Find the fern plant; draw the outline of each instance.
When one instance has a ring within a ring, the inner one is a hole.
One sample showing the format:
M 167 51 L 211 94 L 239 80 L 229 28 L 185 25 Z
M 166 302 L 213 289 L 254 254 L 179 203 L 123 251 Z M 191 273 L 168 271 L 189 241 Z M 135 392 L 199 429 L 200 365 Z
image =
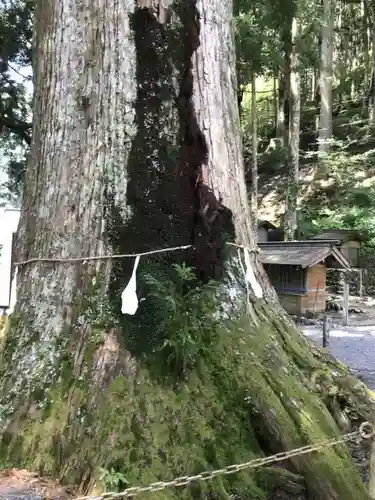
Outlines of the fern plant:
M 102 482 L 106 492 L 119 492 L 128 486 L 128 482 L 125 476 L 122 472 L 119 472 L 112 468 L 109 470 L 104 468 L 100 468 L 100 472 L 99 479 Z
M 203 285 L 199 284 L 192 268 L 185 265 L 174 264 L 172 276 L 156 277 L 150 274 L 144 275 L 144 281 L 149 290 L 146 301 L 154 312 L 154 327 L 156 335 L 161 341 L 155 350 L 162 352 L 169 366 L 183 374 L 199 360 L 210 347 L 215 340 L 218 333 L 219 322 L 216 313 L 218 309 L 220 298 L 218 283 L 212 281 Z

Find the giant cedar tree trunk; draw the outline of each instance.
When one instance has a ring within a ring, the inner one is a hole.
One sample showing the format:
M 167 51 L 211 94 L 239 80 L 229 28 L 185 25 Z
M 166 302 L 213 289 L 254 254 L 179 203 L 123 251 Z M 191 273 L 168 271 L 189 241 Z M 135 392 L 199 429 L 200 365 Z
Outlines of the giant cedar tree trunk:
M 109 253 L 138 252 L 174 245 L 193 244 L 196 250 L 142 259 L 141 264 L 158 272 L 169 263 L 186 261 L 195 265 L 202 284 L 213 277 L 223 283 L 221 291 L 230 319 L 223 318 L 216 339 L 200 351 L 202 358 L 178 379 L 160 360 L 156 332 L 152 329 L 139 330 L 150 318 L 148 296 L 133 319 L 121 317 L 119 298 L 134 261 L 34 262 L 19 267 L 18 301 L 2 352 L 0 406 L 3 435 L 1 453 L 15 464 L 35 468 L 89 490 L 97 477 L 98 466 L 122 473 L 131 486 L 193 473 L 293 447 L 338 433 L 338 428 L 316 388 L 308 382 L 313 372 L 323 366 L 319 353 L 313 353 L 277 305 L 256 253 L 251 253 L 250 282 L 245 284 L 237 250 L 225 244 L 225 238 L 252 248 L 253 242 L 244 177 L 237 102 L 230 0 L 184 0 L 163 8 L 156 2 L 111 0 L 78 4 L 72 0 L 49 3 L 39 0 L 36 13 L 35 110 L 32 153 L 27 173 L 18 244 L 18 260 L 36 257 L 71 258 Z M 306 485 L 310 497 L 316 499 L 368 498 L 344 447 L 292 458 L 289 465 Z M 208 491 L 222 497 L 224 488 L 251 498 L 269 497 L 266 467 L 256 474 L 246 473 L 186 488 L 187 498 L 198 498 Z M 348 381 L 343 371 L 336 366 L 339 384 Z M 163 498 L 175 498 L 174 489 L 163 491 Z M 193 319 L 184 317 L 184 329 Z

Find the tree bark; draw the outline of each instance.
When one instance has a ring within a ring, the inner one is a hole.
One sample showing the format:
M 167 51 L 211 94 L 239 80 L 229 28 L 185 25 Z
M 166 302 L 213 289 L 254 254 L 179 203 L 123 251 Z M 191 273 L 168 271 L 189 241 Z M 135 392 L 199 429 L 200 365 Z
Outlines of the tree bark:
M 299 36 L 298 18 L 294 17 L 292 24 L 292 48 L 291 63 L 290 106 L 290 131 L 289 144 L 288 167 L 288 180 L 286 206 L 286 212 L 284 220 L 284 233 L 286 241 L 292 241 L 296 238 L 297 224 L 297 211 L 299 183 L 299 146 L 300 124 L 300 73 L 298 55 L 296 44 L 297 37 Z
M 369 23 L 369 8 L 367 0 L 361 0 L 361 9 L 363 28 L 363 47 L 364 69 L 364 86 L 363 97 L 363 108 L 365 113 L 367 111 L 366 107 L 367 103 L 366 94 L 366 89 L 368 89 L 371 74 L 370 67 L 370 51 L 371 39 L 369 27 L 371 23 Z
M 290 19 L 290 24 L 284 28 L 283 33 L 282 39 L 284 56 L 283 77 L 283 92 L 284 90 L 283 99 L 284 120 L 283 125 L 283 144 L 286 152 L 288 152 L 289 146 L 289 138 L 290 116 L 290 96 L 291 66 L 292 44 L 292 38 L 291 34 L 292 28 L 292 19 Z
M 276 131 L 276 137 L 281 138 L 283 145 L 286 151 L 288 147 L 289 128 L 290 86 L 290 69 L 291 47 L 291 26 L 286 26 L 282 32 L 283 57 L 284 61 L 282 69 L 279 71 L 278 86 L 278 117 Z
M 314 102 L 316 93 L 317 83 L 316 85 L 317 77 L 317 69 L 314 67 L 311 71 L 311 94 L 310 92 L 309 99 L 313 102 Z
M 252 142 L 252 149 L 251 188 L 251 217 L 253 228 L 254 233 L 254 238 L 257 238 L 258 224 L 257 225 L 258 216 L 258 174 L 257 153 L 258 149 L 257 128 L 257 112 L 256 89 L 256 76 L 253 72 L 252 78 L 251 93 L 251 120 Z
M 120 316 L 120 295 L 132 271 L 133 259 L 72 262 L 32 262 L 19 266 L 17 303 L 2 353 L 0 383 L 1 454 L 18 466 L 31 467 L 89 491 L 97 478 L 98 466 L 121 473 L 130 486 L 199 472 L 309 443 L 318 439 L 338 435 L 338 428 L 314 385 L 308 383 L 315 370 L 324 368 L 326 360 L 312 350 L 283 312 L 263 270 L 254 243 L 245 184 L 236 90 L 234 45 L 231 27 L 232 1 L 211 0 L 185 1 L 168 5 L 146 0 L 81 4 L 68 0 L 48 4 L 40 0 L 36 10 L 34 119 L 31 158 L 27 172 L 18 241 L 18 261 L 33 258 L 67 259 L 117 253 L 142 252 L 170 246 L 192 244 L 195 250 L 141 259 L 138 280 L 147 272 L 168 273 L 172 264 L 187 262 L 195 266 L 200 291 L 212 277 L 220 284 L 220 302 L 216 309 L 194 319 L 194 311 L 186 297 L 179 322 L 170 330 L 180 335 L 198 330 L 202 356 L 182 380 L 170 374 L 159 356 L 169 317 L 151 309 L 151 297 L 146 294 L 134 318 Z M 289 459 L 292 469 L 305 480 L 310 499 L 368 499 L 366 492 L 344 446 Z M 229 483 L 226 478 L 186 488 L 186 498 L 221 497 L 229 491 L 253 498 L 265 496 L 259 477 L 249 472 Z M 221 318 L 209 332 L 203 323 L 215 316 Z M 242 245 L 253 250 L 250 255 L 227 242 Z M 178 498 L 175 490 L 164 491 L 165 498 Z M 175 293 L 177 285 L 169 283 L 167 294 Z M 337 374 L 343 369 L 334 365 Z
M 285 72 L 279 69 L 278 76 L 278 93 L 277 110 L 276 133 L 276 137 L 281 139 L 282 143 L 284 142 L 284 134 L 286 118 L 285 113 L 285 102 L 287 98 L 286 93 L 286 77 Z
M 371 128 L 375 128 L 375 49 L 374 51 L 375 45 L 375 24 L 373 20 L 372 24 L 372 69 L 369 90 L 369 108 L 368 112 L 369 118 L 369 125 Z M 373 19 L 375 18 L 375 15 L 373 15 Z
M 278 77 L 277 67 L 276 67 L 273 72 L 273 112 L 274 120 L 275 132 L 277 131 L 278 125 L 278 91 L 277 87 L 278 83 L 278 80 L 277 75 Z
M 320 80 L 320 67 L 314 71 L 315 77 L 314 101 L 315 113 L 315 121 L 316 143 L 316 149 L 318 149 L 319 140 L 319 131 L 320 115 L 321 103 Z M 322 46 L 322 37 L 320 32 L 317 38 L 318 50 L 319 54 L 321 54 Z
M 290 84 L 290 62 L 292 45 L 291 47 L 291 18 L 289 21 L 289 16 L 286 16 L 285 21 L 285 26 L 282 31 L 281 38 L 283 53 L 283 66 L 279 69 L 278 82 L 278 116 L 276 130 L 276 137 L 281 138 L 283 146 L 287 151 L 288 145 L 289 128 Z
M 319 132 L 319 151 L 324 153 L 328 151 L 330 147 L 330 141 L 332 137 L 332 78 L 333 74 L 332 70 L 333 32 L 333 23 L 332 0 L 323 0 L 323 15 L 322 36 L 321 59 L 320 84 L 320 94 L 321 102 Z

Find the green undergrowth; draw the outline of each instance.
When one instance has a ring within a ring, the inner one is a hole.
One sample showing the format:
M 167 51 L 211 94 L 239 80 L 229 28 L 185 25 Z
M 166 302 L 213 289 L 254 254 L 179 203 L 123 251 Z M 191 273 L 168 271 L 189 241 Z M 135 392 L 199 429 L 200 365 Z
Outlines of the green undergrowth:
M 220 468 L 336 435 L 338 430 L 332 418 L 318 396 L 309 390 L 305 376 L 274 337 L 276 332 L 269 324 L 261 328 L 250 327 L 245 317 L 222 334 L 217 346 L 177 389 L 169 389 L 154 382 L 146 369 L 139 365 L 132 378 L 119 376 L 106 388 L 93 406 L 89 407 L 90 387 L 73 387 L 64 395 L 59 385 L 50 393 L 47 406 L 38 420 L 25 423 L 7 451 L 19 465 L 36 469 L 46 475 L 59 476 L 65 482 L 80 484 L 85 474 L 98 474 L 98 467 L 120 473 L 127 485 L 147 484 L 154 481 L 169 480 L 176 476 L 195 474 L 214 468 Z M 368 498 L 344 448 L 340 447 L 291 459 L 295 470 L 303 476 L 315 498 L 334 498 L 334 492 L 340 492 L 340 498 Z M 245 471 L 177 490 L 172 489 L 154 494 L 154 498 L 193 498 L 205 491 L 213 491 L 221 498 L 227 498 L 231 490 L 248 495 L 254 499 L 268 498 L 261 471 L 255 474 Z M 296 353 L 300 354 L 301 347 L 296 347 Z
M 174 339 L 178 348 L 171 351 L 171 343 L 157 343 L 158 335 L 153 336 L 152 348 L 142 357 L 130 356 L 125 339 L 120 357 L 122 363 L 114 378 L 98 390 L 89 371 L 81 369 L 81 375 L 73 375 L 77 367 L 68 364 L 61 378 L 54 383 L 43 405 L 31 413 L 28 418 L 15 423 L 13 432 L 3 437 L 0 456 L 3 463 L 10 459 L 14 466 L 30 468 L 87 491 L 95 485 L 97 489 L 114 490 L 161 481 L 168 481 L 178 476 L 193 475 L 301 446 L 338 435 L 339 430 L 326 405 L 326 399 L 312 382 L 312 374 L 326 367 L 300 334 L 269 306 L 261 303 L 253 304 L 256 324 L 243 314 L 235 320 L 213 315 L 210 307 L 217 306 L 216 299 L 201 302 L 202 296 L 197 288 L 184 286 L 190 279 L 187 268 L 174 268 L 181 280 L 172 282 L 168 292 L 148 277 L 148 283 L 155 291 L 155 307 L 161 307 L 163 298 L 172 303 L 167 316 L 163 314 L 163 328 L 167 339 Z M 272 468 L 251 469 L 175 489 L 171 488 L 151 494 L 155 499 L 180 498 L 203 498 L 203 493 L 213 493 L 213 498 L 228 499 L 233 492 L 252 499 L 266 500 L 279 482 L 289 482 L 306 489 L 312 499 L 367 499 L 368 495 L 345 447 L 340 445 L 320 452 L 290 458 L 292 471 L 289 475 L 274 464 Z M 183 313 L 182 300 L 185 296 L 191 301 L 185 308 L 191 313 L 182 319 L 186 334 L 195 344 L 194 350 L 182 353 L 176 332 L 178 316 Z M 91 345 L 85 358 L 87 370 L 92 367 L 93 351 Z M 215 294 L 215 284 L 211 283 L 201 292 Z M 198 319 L 208 321 L 198 329 Z M 189 363 L 175 362 L 187 358 Z M 96 328 L 95 343 L 99 340 Z
M 332 116 L 333 135 L 331 151 L 324 157 L 319 157 L 316 145 L 316 111 L 313 105 L 310 110 L 302 110 L 301 119 L 299 188 L 299 205 L 298 224 L 300 236 L 304 239 L 331 228 L 361 230 L 368 238 L 364 240 L 362 246 L 363 259 L 362 268 L 371 268 L 371 283 L 365 285 L 366 292 L 372 295 L 375 289 L 373 280 L 375 233 L 375 150 L 374 131 L 369 125 L 363 114 L 363 103 L 361 99 L 344 105 L 339 113 Z M 269 127 L 269 120 L 260 116 L 259 127 L 259 153 L 258 157 L 260 206 L 262 216 L 272 221 L 280 221 L 280 216 L 283 212 L 288 181 L 288 167 L 285 158 L 286 153 L 277 141 L 278 147 L 271 147 L 276 132 Z M 245 129 L 245 159 L 250 163 L 251 153 L 251 130 Z

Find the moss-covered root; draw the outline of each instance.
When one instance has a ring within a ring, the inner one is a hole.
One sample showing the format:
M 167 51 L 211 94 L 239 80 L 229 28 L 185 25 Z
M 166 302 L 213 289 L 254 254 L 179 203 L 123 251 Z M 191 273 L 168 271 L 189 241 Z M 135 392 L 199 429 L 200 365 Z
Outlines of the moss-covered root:
M 256 405 L 264 419 L 263 426 L 264 433 L 271 433 L 270 442 L 281 442 L 281 449 L 287 449 L 298 446 L 298 442 L 305 444 L 312 443 L 340 434 L 337 425 L 320 396 L 312 391 L 308 376 L 311 382 L 313 373 L 327 373 L 327 365 L 321 363 L 325 356 L 319 358 L 306 340 L 292 327 L 286 328 L 284 322 L 273 319 L 273 325 L 278 335 L 265 326 L 262 342 L 258 343 L 258 360 L 253 369 L 252 394 L 257 395 Z M 292 458 L 291 461 L 299 473 L 304 476 L 310 493 L 315 498 L 333 499 L 338 498 L 369 498 L 368 495 L 345 447 L 340 445 L 333 448 L 325 448 L 319 452 Z M 358 413 L 368 415 L 372 410 L 374 402 L 371 397 L 367 397 L 367 411 L 363 412 L 364 399 L 361 400 L 362 406 L 356 409 Z M 341 374 L 341 385 L 343 381 L 343 369 L 331 359 L 331 366 L 337 377 Z M 345 384 L 346 396 L 351 402 L 358 401 L 357 393 L 348 395 L 348 384 Z M 334 377 L 328 374 L 333 382 Z
M 83 377 L 77 379 L 65 372 L 64 379 L 49 392 L 48 400 L 42 409 L 27 420 L 19 423 L 18 430 L 2 451 L 19 466 L 37 469 L 42 473 L 60 477 L 64 482 L 81 484 L 84 491 L 99 477 L 99 468 L 106 469 L 112 479 L 105 486 L 110 489 L 127 485 L 139 485 L 227 466 L 339 435 L 338 427 L 318 393 L 311 390 L 307 381 L 311 369 L 325 368 L 311 353 L 308 345 L 292 327 L 289 331 L 276 319 L 271 322 L 258 310 L 260 322 L 256 327 L 245 318 L 226 325 L 216 342 L 196 368 L 189 373 L 188 379 L 177 388 L 155 378 L 147 365 L 128 361 L 133 370 L 120 375 L 100 394 L 93 392 L 93 385 Z M 369 496 L 344 445 L 290 458 L 294 475 L 286 480 L 297 488 L 306 487 L 310 499 L 318 500 L 367 500 Z M 228 498 L 228 494 L 235 492 L 252 499 L 265 500 L 269 498 L 270 468 L 240 472 L 183 488 L 165 490 L 153 495 L 153 499 L 184 498 L 199 498 L 205 492 L 216 493 L 215 498 Z
M 289 498 L 299 497 L 300 498 L 306 494 L 306 485 L 303 477 L 281 467 L 263 467 L 257 471 L 256 475 L 258 483 L 267 494 L 268 496 L 272 496 L 281 491 L 288 495 Z
M 337 432 L 336 424 L 326 408 L 321 405 L 318 399 L 299 384 L 296 384 L 293 376 L 279 374 L 279 379 L 264 374 L 264 370 L 255 368 L 252 389 L 253 394 L 259 394 L 255 402 L 263 419 L 262 430 L 263 435 L 268 434 L 269 443 L 279 443 L 280 449 L 290 449 L 303 445 L 323 440 L 328 436 L 335 436 Z M 332 500 L 338 499 L 368 498 L 368 495 L 345 447 L 341 445 L 334 448 L 324 448 L 318 452 L 294 457 L 290 459 L 296 471 L 305 478 L 308 491 L 312 498 Z

